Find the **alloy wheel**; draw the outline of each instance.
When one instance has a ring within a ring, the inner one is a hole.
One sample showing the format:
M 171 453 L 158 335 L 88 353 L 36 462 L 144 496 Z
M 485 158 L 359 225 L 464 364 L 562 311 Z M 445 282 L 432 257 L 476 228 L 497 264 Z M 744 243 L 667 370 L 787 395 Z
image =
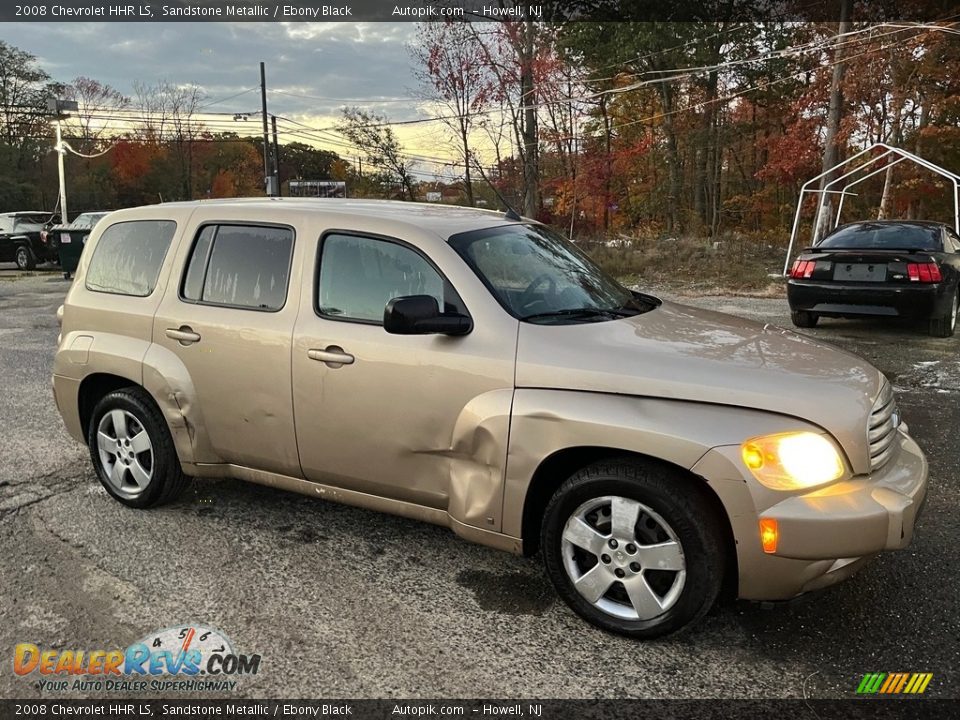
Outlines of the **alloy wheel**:
M 141 421 L 127 410 L 113 409 L 104 414 L 99 422 L 97 434 L 97 445 L 100 461 L 105 474 L 114 490 L 119 494 L 128 498 L 135 498 L 144 491 L 152 479 L 154 466 L 154 454 L 152 442 Z
M 650 620 L 670 610 L 677 602 L 682 592 L 687 574 L 683 549 L 677 535 L 664 518 L 643 503 L 622 496 L 605 496 L 591 499 L 578 507 L 568 518 L 562 533 L 562 552 L 565 571 L 577 592 L 599 610 L 615 617 L 628 620 Z

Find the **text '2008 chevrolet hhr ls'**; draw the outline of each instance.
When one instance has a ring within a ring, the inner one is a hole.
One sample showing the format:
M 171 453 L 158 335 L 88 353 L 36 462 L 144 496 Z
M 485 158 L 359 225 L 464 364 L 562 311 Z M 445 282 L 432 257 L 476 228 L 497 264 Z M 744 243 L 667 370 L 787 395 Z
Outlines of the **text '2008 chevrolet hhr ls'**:
M 514 552 L 542 553 L 548 575 L 569 606 L 592 624 L 646 639 L 685 627 L 705 614 L 725 586 L 748 600 L 788 599 L 846 578 L 879 552 L 908 544 L 927 485 L 927 460 L 901 423 L 891 388 L 881 373 L 860 358 L 781 329 L 670 303 L 620 286 L 577 248 L 541 224 L 472 209 L 374 201 L 249 199 L 160 205 L 114 212 L 91 235 L 61 312 L 62 330 L 53 378 L 56 403 L 72 436 L 86 443 L 101 483 L 114 498 L 136 508 L 172 500 L 190 477 L 232 477 L 445 525 L 465 539 Z

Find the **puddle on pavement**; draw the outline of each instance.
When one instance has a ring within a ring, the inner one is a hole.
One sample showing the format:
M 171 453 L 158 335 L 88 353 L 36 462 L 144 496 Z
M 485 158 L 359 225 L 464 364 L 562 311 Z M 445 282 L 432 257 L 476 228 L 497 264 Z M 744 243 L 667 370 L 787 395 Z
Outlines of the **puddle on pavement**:
M 466 570 L 459 573 L 456 579 L 459 585 L 473 592 L 477 602 L 483 610 L 498 612 L 514 615 L 541 615 L 556 601 L 555 591 L 544 576 L 516 572 L 501 574 L 478 570 Z

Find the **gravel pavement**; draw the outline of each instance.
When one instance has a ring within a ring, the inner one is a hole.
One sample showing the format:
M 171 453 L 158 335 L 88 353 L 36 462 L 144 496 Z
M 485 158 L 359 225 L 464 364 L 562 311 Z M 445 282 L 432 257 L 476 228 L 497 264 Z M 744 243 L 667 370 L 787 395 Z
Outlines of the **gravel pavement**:
M 830 320 L 805 333 L 862 354 L 886 373 L 899 391 L 903 416 L 932 463 L 929 499 L 913 544 L 904 551 L 884 555 L 851 580 L 792 605 L 766 609 L 741 602 L 718 607 L 696 628 L 680 636 L 646 644 L 608 635 L 581 622 L 557 600 L 536 559 L 525 559 L 463 542 L 445 529 L 239 482 L 197 481 L 177 504 L 147 511 L 130 510 L 109 498 L 93 477 L 86 450 L 66 435 L 52 399 L 49 374 L 58 330 L 54 313 L 69 285 L 59 275 L 0 273 L 0 544 L 0 695 L 5 698 L 41 697 L 34 684 L 11 673 L 10 656 L 19 641 L 63 649 L 123 648 L 152 630 L 196 620 L 222 629 L 242 652 L 262 654 L 260 673 L 243 679 L 235 694 L 244 697 L 677 697 L 850 697 L 863 672 L 924 671 L 935 673 L 927 696 L 960 698 L 960 618 L 955 605 L 960 571 L 960 432 L 960 338 L 935 340 L 907 324 Z M 781 299 L 702 297 L 685 302 L 789 327 L 786 303 Z

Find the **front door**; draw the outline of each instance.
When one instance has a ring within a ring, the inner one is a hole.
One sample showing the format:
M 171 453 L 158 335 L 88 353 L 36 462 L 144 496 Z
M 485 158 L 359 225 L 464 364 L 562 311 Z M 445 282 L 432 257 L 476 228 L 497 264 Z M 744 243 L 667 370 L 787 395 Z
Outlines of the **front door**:
M 423 251 L 399 240 L 330 231 L 317 245 L 318 261 L 312 280 L 304 274 L 301 310 L 294 333 L 293 356 L 294 405 L 301 462 L 306 479 L 445 510 L 458 520 L 493 531 L 499 529 L 516 344 L 516 323 L 508 323 L 507 334 L 475 318 L 474 331 L 464 336 L 388 334 L 381 325 L 385 306 L 392 297 L 431 294 L 446 311 L 472 312 L 439 266 Z

